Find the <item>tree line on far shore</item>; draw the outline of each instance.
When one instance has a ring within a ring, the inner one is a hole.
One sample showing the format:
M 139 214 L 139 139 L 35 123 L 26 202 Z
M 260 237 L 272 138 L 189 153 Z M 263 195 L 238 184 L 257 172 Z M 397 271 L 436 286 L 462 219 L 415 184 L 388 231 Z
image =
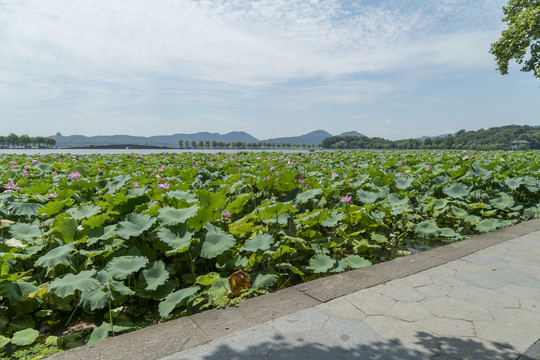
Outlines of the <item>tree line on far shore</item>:
M 270 142 L 252 142 L 232 141 L 232 142 L 200 140 L 201 141 L 191 140 L 193 141 L 185 140 L 179 140 L 178 144 L 180 148 L 201 149 L 227 149 L 231 148 L 236 149 L 257 149 L 296 148 L 308 149 L 315 148 L 315 145 L 307 144 L 276 143 Z
M 56 139 L 53 137 L 45 137 L 39 136 L 35 137 L 31 137 L 27 135 L 21 135 L 21 136 L 11 133 L 6 136 L 0 136 L 0 148 L 42 148 L 46 147 L 47 148 L 54 147 L 56 144 Z
M 324 139 L 319 147 L 327 149 L 454 149 L 461 150 L 465 149 L 470 150 L 508 150 L 517 147 L 511 143 L 515 141 L 529 142 L 517 145 L 518 150 L 527 148 L 536 149 L 540 149 L 540 127 L 534 126 L 529 126 L 509 125 L 507 126 L 496 127 L 471 131 L 461 130 L 454 134 L 435 137 L 428 137 L 421 139 L 390 140 L 377 137 L 372 138 L 364 136 L 335 136 Z

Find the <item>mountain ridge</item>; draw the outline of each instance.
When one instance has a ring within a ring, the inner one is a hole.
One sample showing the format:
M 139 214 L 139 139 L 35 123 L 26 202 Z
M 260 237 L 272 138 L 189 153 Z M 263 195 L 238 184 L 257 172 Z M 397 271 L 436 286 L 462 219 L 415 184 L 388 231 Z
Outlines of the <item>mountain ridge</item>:
M 127 144 L 147 146 L 155 146 L 178 147 L 180 139 L 185 144 L 191 144 L 194 140 L 197 144 L 201 141 L 213 141 L 229 143 L 235 142 L 252 143 L 266 143 L 300 145 L 304 144 L 309 145 L 319 145 L 323 139 L 334 136 L 325 130 L 316 130 L 305 134 L 297 136 L 274 138 L 264 140 L 260 140 L 246 132 L 242 131 L 233 131 L 225 134 L 205 132 L 199 132 L 190 134 L 182 133 L 177 133 L 170 135 L 155 135 L 146 137 L 142 136 L 122 135 L 109 135 L 87 136 L 78 134 L 65 136 L 59 133 L 53 136 L 56 140 L 56 145 L 61 147 L 76 146 L 97 146 Z M 342 134 L 355 134 L 355 136 L 366 136 L 355 131 L 350 131 Z

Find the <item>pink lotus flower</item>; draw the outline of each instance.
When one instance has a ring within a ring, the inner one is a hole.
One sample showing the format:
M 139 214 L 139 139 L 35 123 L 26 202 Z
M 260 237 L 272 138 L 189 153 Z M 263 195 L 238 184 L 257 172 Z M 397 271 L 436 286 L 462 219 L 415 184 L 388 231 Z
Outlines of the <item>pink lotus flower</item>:
M 70 172 L 72 173 L 68 174 L 69 179 L 74 180 L 74 179 L 78 179 L 82 176 L 81 175 L 79 172 Z
M 12 180 L 7 183 L 3 185 L 4 188 L 10 191 L 21 189 L 16 186 L 19 185 Z
M 133 188 L 136 189 L 140 188 L 141 187 L 137 184 L 134 184 Z
M 53 171 L 52 174 L 53 176 L 58 175 L 58 173 Z
M 46 197 L 50 199 L 51 198 L 55 198 L 59 196 L 59 195 L 56 191 L 53 193 L 47 194 Z
M 223 217 L 225 218 L 229 218 L 232 217 L 232 213 L 228 212 L 230 211 L 226 211 L 223 213 Z
M 432 169 L 430 167 L 426 167 L 425 170 L 425 171 L 429 171 Z
M 331 179 L 333 179 L 339 176 L 340 175 L 334 172 L 332 172 L 331 175 Z
M 340 202 L 350 204 L 352 200 L 352 197 L 347 195 L 345 196 L 343 196 L 340 200 Z
M 465 156 L 461 159 L 464 161 L 469 159 L 469 156 Z
M 169 189 L 170 185 L 169 183 L 162 183 L 158 185 L 157 188 L 158 189 Z

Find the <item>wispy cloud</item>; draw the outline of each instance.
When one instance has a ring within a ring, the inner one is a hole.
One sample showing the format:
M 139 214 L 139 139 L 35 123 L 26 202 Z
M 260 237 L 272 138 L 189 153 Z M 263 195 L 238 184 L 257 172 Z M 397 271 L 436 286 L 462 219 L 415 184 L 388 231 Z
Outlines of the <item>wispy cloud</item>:
M 143 120 L 169 106 L 176 105 L 176 110 L 161 114 L 162 118 L 171 118 L 173 113 L 189 114 L 189 118 L 211 120 L 220 114 L 234 124 L 233 107 L 243 103 L 265 105 L 275 101 L 290 111 L 309 108 L 320 103 L 344 104 L 373 102 L 384 95 L 413 85 L 398 75 L 391 80 L 389 74 L 422 72 L 435 68 L 445 71 L 493 67 L 487 50 L 498 29 L 492 25 L 504 0 L 425 0 L 418 2 L 399 0 L 374 1 L 322 0 L 119 0 L 104 2 L 88 0 L 3 0 L 0 9 L 0 103 L 6 113 L 30 116 L 27 104 L 40 104 L 41 108 L 53 112 L 69 111 L 85 118 L 102 116 L 121 119 L 129 118 L 129 108 L 141 109 Z M 196 113 L 182 109 L 195 105 L 213 111 Z

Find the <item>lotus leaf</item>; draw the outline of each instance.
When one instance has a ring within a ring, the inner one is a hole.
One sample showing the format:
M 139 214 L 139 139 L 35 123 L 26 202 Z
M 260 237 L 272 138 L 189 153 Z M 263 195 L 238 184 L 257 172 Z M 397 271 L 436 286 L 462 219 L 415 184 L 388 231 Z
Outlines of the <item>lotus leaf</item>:
M 80 220 L 87 218 L 88 218 L 101 212 L 102 210 L 103 209 L 99 206 L 95 205 L 84 205 L 78 208 L 71 208 L 71 209 L 67 211 L 71 216 L 73 219 Z
M 269 234 L 259 234 L 253 238 L 246 241 L 244 245 L 239 249 L 242 251 L 255 252 L 268 250 L 274 242 L 274 237 Z
M 138 236 L 152 227 L 156 220 L 156 218 L 146 214 L 141 214 L 135 213 L 130 215 L 126 221 L 120 222 L 118 227 L 116 231 L 117 235 L 125 239 L 129 239 L 130 237 L 134 237 Z
M 319 189 L 314 189 L 305 191 L 300 193 L 296 196 L 296 202 L 299 204 L 303 204 L 323 193 L 323 189 L 321 188 L 317 188 Z
M 231 235 L 224 232 L 219 228 L 214 228 L 213 226 L 209 226 L 207 233 L 203 235 L 199 244 L 200 256 L 205 258 L 210 259 L 214 258 L 233 247 L 236 242 L 235 238 Z
M 141 256 L 131 256 L 122 256 L 116 257 L 110 260 L 106 265 L 105 270 L 114 278 L 118 280 L 123 280 L 134 273 L 138 271 L 143 267 L 149 262 L 148 258 Z
M 96 270 L 89 270 L 85 271 L 82 271 L 76 275 L 72 274 L 66 274 L 63 278 L 58 278 L 51 282 L 48 287 L 56 295 L 61 298 L 64 298 L 75 293 L 76 290 L 82 291 L 91 291 L 100 287 L 101 283 L 97 279 L 93 277 L 96 273 Z
M 165 264 L 161 261 L 156 261 L 149 264 L 149 268 L 142 271 L 142 275 L 146 281 L 147 285 L 146 290 L 152 291 L 157 289 L 158 286 L 162 285 L 166 282 L 169 277 L 169 272 L 165 268 Z
M 192 296 L 196 294 L 200 288 L 199 286 L 193 286 L 173 292 L 170 294 L 159 304 L 158 309 L 160 316 L 165 317 L 169 315 L 171 311 L 173 311 L 175 307 L 179 305 L 183 300 L 188 299 Z
M 421 238 L 428 239 L 433 239 L 438 237 L 441 231 L 441 230 L 437 225 L 436 221 L 434 220 L 426 220 L 415 225 L 415 231 Z
M 192 239 L 194 233 L 188 230 L 185 225 L 181 225 L 173 228 L 162 227 L 157 230 L 157 235 L 158 239 L 171 247 L 174 251 L 179 252 L 184 252 L 188 250 L 190 246 Z
M 310 268 L 313 269 L 314 274 L 315 273 L 324 273 L 330 270 L 335 264 L 335 260 L 333 259 L 329 256 L 325 254 L 318 254 L 316 255 L 310 259 L 309 264 Z
M 95 327 L 90 336 L 87 342 L 87 344 L 91 344 L 108 338 L 109 331 L 113 331 L 113 326 L 110 324 L 104 321 L 99 327 Z
M 9 230 L 11 235 L 15 238 L 19 240 L 24 240 L 28 241 L 32 239 L 32 238 L 36 238 L 40 237 L 42 233 L 39 227 L 39 223 L 35 222 L 31 223 L 25 223 L 19 222 L 11 225 Z
M 357 193 L 357 197 L 359 201 L 365 204 L 372 204 L 376 202 L 379 197 L 378 193 L 364 191 L 362 190 L 358 190 Z
M 174 226 L 180 223 L 184 223 L 190 218 L 196 216 L 198 212 L 199 206 L 193 204 L 193 206 L 186 208 L 181 209 L 177 209 L 172 207 L 166 207 L 162 208 L 157 212 L 159 213 L 158 218 L 163 225 L 170 226 Z
M 503 193 L 498 193 L 499 197 L 491 199 L 489 202 L 495 208 L 503 210 L 512 208 L 514 206 L 515 202 L 513 197 L 507 194 Z
M 75 248 L 75 244 L 70 244 L 66 245 L 60 246 L 51 250 L 44 255 L 39 258 L 35 263 L 37 266 L 44 267 L 53 267 L 60 264 L 66 263 L 70 260 Z
M 443 192 L 450 197 L 454 199 L 464 199 L 468 194 L 469 196 L 470 188 L 465 185 L 465 184 L 457 182 L 443 188 Z
M 12 344 L 20 346 L 26 346 L 32 344 L 37 339 L 39 335 L 39 331 L 38 331 L 34 329 L 23 329 L 25 330 L 21 330 L 14 333 L 12 338 L 11 341 Z
M 110 294 L 109 292 L 103 291 L 100 287 L 90 291 L 85 291 L 81 292 L 80 303 L 83 307 L 88 308 L 92 311 L 103 308 L 107 306 Z
M 278 275 L 273 270 L 269 269 L 265 269 L 265 270 L 260 271 L 255 277 L 253 281 L 253 287 L 267 288 L 273 286 L 276 282 L 278 278 Z

